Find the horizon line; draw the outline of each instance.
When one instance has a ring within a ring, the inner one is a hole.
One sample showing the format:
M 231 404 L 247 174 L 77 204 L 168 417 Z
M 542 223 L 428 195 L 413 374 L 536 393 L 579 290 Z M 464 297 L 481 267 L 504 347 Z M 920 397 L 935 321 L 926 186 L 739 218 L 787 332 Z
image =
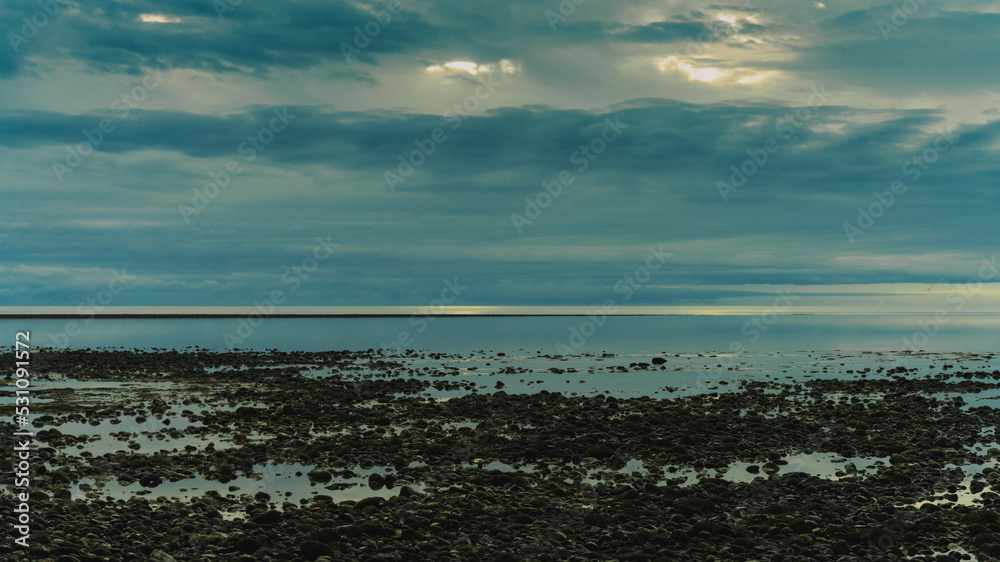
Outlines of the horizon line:
M 773 306 L 736 305 L 730 306 L 696 305 L 618 305 L 606 308 L 598 305 L 441 306 L 296 306 L 274 307 L 236 306 L 164 306 L 109 306 L 105 307 L 67 306 L 14 306 L 0 307 L 0 319 L 71 319 L 84 318 L 107 319 L 150 318 L 233 318 L 257 316 L 287 318 L 382 318 L 411 317 L 485 317 L 578 316 L 738 316 L 767 315 L 790 316 L 823 315 L 921 315 L 938 313 L 932 310 L 860 310 L 856 307 L 838 306 L 815 306 L 785 307 L 783 311 Z M 951 312 L 950 315 L 1000 315 L 998 310 Z

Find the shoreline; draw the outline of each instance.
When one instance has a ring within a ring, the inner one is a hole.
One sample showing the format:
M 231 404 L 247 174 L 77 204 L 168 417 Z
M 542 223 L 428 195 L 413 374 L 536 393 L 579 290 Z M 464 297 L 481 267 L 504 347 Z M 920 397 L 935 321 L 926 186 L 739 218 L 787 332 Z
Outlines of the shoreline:
M 260 352 L 73 350 L 43 350 L 34 354 L 36 445 L 32 455 L 52 468 L 32 475 L 32 514 L 44 522 L 32 534 L 36 554 L 81 556 L 76 540 L 91 531 L 106 539 L 90 552 L 115 559 L 197 560 L 204 556 L 266 560 L 360 559 L 379 552 L 412 558 L 691 560 L 867 557 L 945 555 L 941 539 L 985 559 L 1000 548 L 997 517 L 1000 449 L 989 448 L 1000 414 L 972 400 L 1000 397 L 1000 372 L 992 367 L 993 354 L 923 354 L 920 364 L 899 366 L 888 358 L 815 351 L 799 363 L 715 366 L 723 357 L 666 355 L 647 356 L 511 357 L 497 353 L 466 354 L 418 353 L 389 357 L 363 352 Z M 164 535 L 157 543 L 139 543 L 114 528 L 133 528 L 141 536 Z M 686 394 L 678 376 L 698 372 L 697 390 Z M 0 504 L 11 503 L 7 476 Z M 979 451 L 966 447 L 974 433 L 981 441 Z M 982 467 L 959 474 L 947 466 Z

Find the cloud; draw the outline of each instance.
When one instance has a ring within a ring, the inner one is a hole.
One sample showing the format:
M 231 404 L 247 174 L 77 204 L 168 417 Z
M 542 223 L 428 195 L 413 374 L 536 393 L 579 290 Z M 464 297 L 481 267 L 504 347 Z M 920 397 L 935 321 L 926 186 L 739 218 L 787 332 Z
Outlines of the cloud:
M 996 68 L 1000 49 L 996 40 L 1000 35 L 1000 14 L 941 10 L 930 4 L 923 5 L 913 16 L 894 16 L 895 7 L 892 3 L 830 17 L 820 22 L 814 40 L 795 48 L 798 56 L 788 64 L 788 69 L 813 75 L 822 73 L 831 81 L 861 84 L 895 95 L 911 92 L 915 89 L 922 92 L 941 93 L 970 88 L 994 88 L 987 69 Z
M 236 146 L 274 115 L 269 107 L 220 116 L 137 110 L 62 187 L 40 191 L 23 213 L 42 212 L 56 220 L 44 229 L 11 229 L 16 241 L 30 235 L 39 251 L 19 257 L 38 266 L 61 263 L 85 268 L 105 247 L 115 247 L 115 260 L 101 259 L 101 267 L 129 267 L 199 294 L 232 295 L 236 305 L 273 279 L 318 235 L 335 234 L 346 250 L 321 279 L 345 290 L 334 300 L 345 305 L 360 293 L 381 303 L 421 293 L 414 285 L 431 287 L 442 272 L 478 281 L 481 301 L 493 304 L 585 303 L 643 260 L 648 244 L 666 244 L 677 256 L 658 281 L 664 285 L 771 283 L 935 282 L 960 276 L 961 267 L 938 267 L 945 260 L 908 260 L 930 250 L 962 261 L 970 251 L 990 252 L 988 239 L 960 240 L 940 233 L 992 218 L 997 208 L 976 202 L 981 193 L 997 189 L 987 178 L 998 168 L 991 150 L 1000 129 L 996 122 L 955 131 L 959 141 L 876 225 L 877 233 L 849 246 L 841 228 L 879 191 L 886 191 L 907 160 L 933 144 L 940 115 L 928 110 L 870 111 L 838 106 L 815 108 L 815 117 L 786 139 L 780 124 L 795 108 L 777 104 L 703 105 L 657 100 L 633 100 L 599 111 L 577 111 L 541 107 L 505 108 L 470 117 L 455 130 L 440 116 L 387 111 L 363 113 L 291 106 L 295 120 L 254 162 L 244 162 Z M 45 159 L 97 121 L 98 115 L 70 116 L 47 112 L 19 112 L 0 117 L 1 145 Z M 199 217 L 200 229 L 185 228 L 177 210 L 230 159 L 247 168 Z M 383 175 L 440 126 L 449 136 L 395 193 L 388 192 Z M 565 169 L 575 179 L 529 228 L 529 235 L 518 236 L 510 218 Z M 724 204 L 716 186 L 768 139 L 776 140 L 781 148 Z M 579 156 L 615 120 L 626 129 L 592 161 Z M 900 236 L 913 251 L 892 262 L 874 256 Z M 941 205 L 970 205 L 961 216 L 937 216 Z M 308 302 L 323 303 L 321 285 L 305 293 Z M 38 170 L 29 166 L 11 179 L 28 182 Z M 572 285 L 546 283 L 557 272 Z M 121 172 L 87 175 L 87 166 Z M 150 240 L 167 241 L 149 254 Z M 659 289 L 656 299 L 679 300 Z M 866 260 L 844 259 L 858 250 Z M 119 195 L 94 199 L 94 192 Z M 69 253 L 64 240 L 76 240 Z M 172 274 L 182 267 L 190 276 Z
M 975 273 L 979 258 L 993 255 L 1000 135 L 994 74 L 999 16 L 982 3 L 954 8 L 929 3 L 893 24 L 893 5 L 774 2 L 765 7 L 684 2 L 583 3 L 553 30 L 544 14 L 559 3 L 411 0 L 386 19 L 389 2 L 243 3 L 220 16 L 211 2 L 98 1 L 65 5 L 20 51 L 0 48 L 0 155 L 4 195 L 19 202 L 0 209 L 0 266 L 7 289 L 0 304 L 69 304 L 93 288 L 94 273 L 124 267 L 141 278 L 120 304 L 245 304 L 284 284 L 282 273 L 308 255 L 317 236 L 328 236 L 344 245 L 294 296 L 299 305 L 424 305 L 450 276 L 469 280 L 468 304 L 592 304 L 614 295 L 614 284 L 643 264 L 651 245 L 675 254 L 631 304 L 728 304 L 758 297 L 765 286 L 838 287 L 849 296 L 853 285 L 961 283 Z M 131 90 L 149 68 L 168 68 L 162 87 L 126 115 L 107 103 Z M 0 31 L 16 32 L 40 7 L 30 0 L 13 0 L 0 6 Z M 115 125 L 69 172 L 53 173 L 74 151 L 83 153 L 103 119 Z M 868 224 L 869 208 L 879 215 L 851 242 L 844 225 Z M 285 128 L 272 128 L 275 109 L 294 115 Z M 193 215 L 183 216 L 180 207 L 200 205 L 198 197 L 208 202 Z M 341 42 L 357 46 L 353 57 L 345 57 Z

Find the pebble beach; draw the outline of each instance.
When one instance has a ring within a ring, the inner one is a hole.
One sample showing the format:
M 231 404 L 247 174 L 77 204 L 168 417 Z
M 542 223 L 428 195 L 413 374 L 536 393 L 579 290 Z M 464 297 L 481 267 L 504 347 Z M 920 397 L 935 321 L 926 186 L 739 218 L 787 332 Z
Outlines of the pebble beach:
M 13 470 L 3 471 L 4 559 L 72 561 L 137 560 L 832 560 L 1000 560 L 998 443 L 994 443 L 1000 380 L 992 354 L 803 353 L 748 360 L 713 354 L 524 354 L 348 351 L 72 350 L 40 349 L 33 354 L 30 548 L 15 547 Z M 5 447 L 13 450 L 16 427 L 6 422 Z

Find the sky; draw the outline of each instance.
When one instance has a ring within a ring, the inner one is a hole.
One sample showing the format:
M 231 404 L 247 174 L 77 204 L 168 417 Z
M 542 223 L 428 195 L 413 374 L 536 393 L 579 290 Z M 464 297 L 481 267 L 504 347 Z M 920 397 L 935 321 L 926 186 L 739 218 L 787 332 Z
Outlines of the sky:
M 732 4 L 684 1 L 518 0 L 394 0 L 386 2 L 191 0 L 5 0 L 0 6 L 0 269 L 0 306 L 72 306 L 93 301 L 102 306 L 424 306 L 436 302 L 460 306 L 620 305 L 705 306 L 766 305 L 794 293 L 794 306 L 836 306 L 854 310 L 1000 310 L 999 284 L 1000 8 L 991 1 L 820 2 L 747 0 Z

